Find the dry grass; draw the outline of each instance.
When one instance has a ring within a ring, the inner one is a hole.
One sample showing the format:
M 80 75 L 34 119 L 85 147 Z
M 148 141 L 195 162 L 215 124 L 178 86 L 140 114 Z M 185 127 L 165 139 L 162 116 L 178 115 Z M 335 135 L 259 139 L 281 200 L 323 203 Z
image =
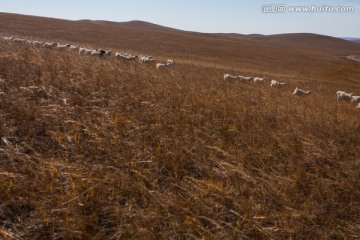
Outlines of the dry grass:
M 222 77 L 225 71 L 254 75 L 252 64 L 239 71 L 236 64 L 231 66 L 232 57 L 224 63 L 213 61 L 210 56 L 204 60 L 189 57 L 179 58 L 174 68 L 167 71 L 157 71 L 155 67 L 78 55 L 70 52 L 61 52 L 0 43 L 0 94 L 0 221 L 1 225 L 0 238 L 9 239 L 277 239 L 360 239 L 360 120 L 360 116 L 353 105 L 336 102 L 335 92 L 340 89 L 360 93 L 359 82 L 349 80 L 360 76 L 356 63 L 332 56 L 316 70 L 305 66 L 306 58 L 326 58 L 318 53 L 302 53 L 305 58 L 291 64 L 292 68 L 276 71 L 277 61 L 261 66 L 266 74 L 288 82 L 287 88 L 282 91 L 252 84 L 223 84 Z M 314 94 L 304 99 L 290 96 L 295 86 L 311 90 Z M 304 64 L 304 69 L 311 69 L 309 76 L 297 75 Z M 209 49 L 216 59 L 217 48 L 211 45 Z M 325 78 L 326 66 L 329 72 L 338 73 Z M 343 72 L 350 69 L 344 78 L 339 78 Z M 223 58 L 220 46 L 219 59 Z M 314 81 L 312 76 L 321 76 Z

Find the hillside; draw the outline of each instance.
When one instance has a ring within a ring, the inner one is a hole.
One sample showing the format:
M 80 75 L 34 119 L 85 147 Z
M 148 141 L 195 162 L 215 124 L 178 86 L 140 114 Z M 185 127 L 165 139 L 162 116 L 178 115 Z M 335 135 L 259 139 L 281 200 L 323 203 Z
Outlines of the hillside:
M 143 21 L 137 20 L 135 20 L 127 22 L 116 22 L 100 20 L 79 20 L 79 22 L 92 23 L 100 24 L 105 25 L 109 25 L 114 26 L 131 28 L 144 30 L 145 31 L 167 32 L 171 32 L 180 34 L 184 34 L 185 31 L 178 30 L 176 29 L 163 26 Z
M 276 35 L 262 36 L 252 37 L 252 39 L 285 45 L 291 47 L 295 49 L 310 49 L 317 50 L 315 49 L 323 50 L 330 49 L 334 50 L 339 49 L 357 49 L 357 47 L 352 43 L 342 39 L 322 35 L 305 33 L 299 33 L 295 34 L 280 34 Z
M 342 38 L 345 40 L 355 43 L 360 43 L 360 38 Z
M 237 40 L 249 42 L 273 43 L 278 45 L 285 46 L 295 49 L 300 48 L 300 49 L 323 50 L 345 49 L 354 49 L 359 51 L 359 48 L 352 43 L 341 39 L 322 35 L 305 33 L 287 34 L 268 35 L 254 34 L 249 35 L 229 33 L 202 33 L 180 30 L 163 26 L 142 21 L 116 22 L 96 20 L 95 21 L 87 20 L 82 20 L 79 22 L 94 23 L 105 25 L 126 27 L 146 31 L 152 31 L 162 33 L 171 33 L 175 34 L 211 38 L 221 40 Z
M 23 44 L 0 42 L 0 239 L 345 239 L 360 239 L 360 123 L 360 115 L 354 104 L 336 101 L 336 91 L 342 90 L 360 95 L 360 71 L 358 62 L 348 60 L 344 56 L 355 54 L 360 49 L 331 38 L 315 36 L 308 43 L 323 39 L 327 47 L 338 43 L 338 48 L 333 51 L 302 49 L 275 40 L 271 43 L 261 40 L 230 40 L 225 37 L 210 37 L 181 33 L 146 31 L 128 27 L 97 23 L 60 20 L 8 14 L 0 14 L 0 36 L 16 36 L 34 40 L 46 40 L 104 49 L 152 55 L 160 62 L 172 57 L 177 64 L 167 69 L 159 70 L 153 65 L 117 61 L 114 56 L 103 58 L 81 55 L 76 51 L 64 51 Z M 223 82 L 224 73 L 267 77 L 264 85 Z M 311 90 L 312 94 L 303 98 L 291 96 L 295 87 Z M 269 83 L 272 78 L 287 83 L 284 89 L 270 88 Z

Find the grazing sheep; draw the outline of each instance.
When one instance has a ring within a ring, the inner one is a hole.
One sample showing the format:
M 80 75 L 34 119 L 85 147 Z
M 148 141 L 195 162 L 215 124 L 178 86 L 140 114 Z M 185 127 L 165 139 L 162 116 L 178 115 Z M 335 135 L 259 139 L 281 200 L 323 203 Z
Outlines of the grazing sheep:
M 300 96 L 300 97 L 310 95 L 311 93 L 310 91 L 306 91 L 302 90 L 297 87 L 296 88 L 293 93 L 293 95 Z
M 137 55 L 129 55 L 128 59 L 129 58 L 130 60 L 134 60 L 139 58 L 138 57 Z
M 337 99 L 338 101 L 342 100 L 348 102 L 350 102 L 352 99 L 353 93 L 347 93 L 343 91 L 337 91 L 336 96 L 337 94 Z
M 81 48 L 80 46 L 79 51 L 80 56 L 81 54 L 86 55 L 91 55 L 92 52 L 97 50 L 86 49 L 88 48 Z
M 85 55 L 86 54 L 86 50 L 88 49 L 84 48 L 81 48 L 80 46 L 79 50 L 79 54 L 84 54 Z
M 360 102 L 356 107 L 356 109 L 360 109 Z
M 117 60 L 118 59 L 120 61 L 129 61 L 133 60 L 137 58 L 137 56 L 129 55 L 122 54 L 118 53 L 115 54 Z
M 34 46 L 38 47 L 43 46 L 44 42 L 37 41 L 33 41 L 32 45 L 33 43 L 33 47 Z
M 101 53 L 100 57 L 112 56 L 111 55 L 112 50 L 111 52 L 111 50 L 107 51 L 100 48 L 101 49 L 96 50 L 96 51 Z M 97 56 L 97 53 L 94 55 Z M 95 51 L 94 49 L 93 53 Z
M 156 64 L 156 68 L 159 69 L 164 69 L 169 67 L 173 65 L 174 65 L 175 62 L 173 61 L 175 60 L 169 59 L 168 58 L 167 63 L 163 64 L 164 63 L 160 63 Z
M 229 74 L 224 74 L 224 81 L 230 82 L 234 82 L 238 80 L 238 76 L 233 76 Z
M 85 49 L 85 55 L 91 55 L 92 52 L 97 50 Z
M 111 56 L 112 50 L 108 50 L 110 51 L 105 51 L 104 57 L 109 56 Z
M 247 77 L 241 76 L 237 76 L 238 81 L 241 82 L 246 83 L 250 83 L 251 81 L 252 80 L 255 78 L 251 77 Z
M 127 61 L 128 59 L 126 55 L 116 52 L 115 55 L 116 59 L 122 61 Z
M 84 48 L 79 48 L 79 54 L 82 55 L 80 54 L 87 55 L 91 55 L 92 52 L 97 50 L 93 50 Z
M 3 42 L 9 42 L 13 41 L 14 37 L 4 37 L 3 40 Z
M 134 60 L 138 58 L 138 56 L 134 55 L 128 55 L 127 58 L 129 60 Z
M 43 45 L 44 48 L 48 48 L 52 49 L 57 47 L 57 43 L 53 43 L 45 42 Z
M 275 80 L 271 80 L 271 82 L 270 87 L 279 88 L 284 88 L 285 87 L 285 83 L 280 83 Z
M 351 101 L 351 103 L 356 103 L 356 104 L 360 103 L 360 96 L 352 96 Z
M 78 48 L 76 46 L 72 45 L 70 45 L 69 49 L 72 50 L 77 50 Z
M 153 57 L 149 56 L 143 56 L 139 58 L 139 62 L 142 63 L 148 64 L 152 63 L 156 61 Z
M 101 51 L 97 50 L 92 50 L 90 54 L 93 56 L 97 56 L 101 57 L 104 56 L 105 52 L 104 50 L 99 50 Z
M 261 84 L 263 84 L 265 82 L 265 78 L 255 77 L 254 78 L 254 83 Z
M 71 45 L 70 44 L 66 44 L 62 45 L 63 44 L 58 43 L 56 47 L 58 50 L 64 50 L 69 49 Z
M 111 54 L 111 49 L 110 51 L 106 51 L 101 49 L 97 50 L 92 50 L 90 54 L 90 55 L 95 56 L 103 57 L 110 56 Z
M 165 64 L 161 63 L 157 63 L 156 66 L 157 69 L 164 69 L 169 67 L 173 64 L 167 63 Z
M 14 38 L 11 40 L 15 43 L 23 44 L 27 43 L 27 40 L 26 39 Z

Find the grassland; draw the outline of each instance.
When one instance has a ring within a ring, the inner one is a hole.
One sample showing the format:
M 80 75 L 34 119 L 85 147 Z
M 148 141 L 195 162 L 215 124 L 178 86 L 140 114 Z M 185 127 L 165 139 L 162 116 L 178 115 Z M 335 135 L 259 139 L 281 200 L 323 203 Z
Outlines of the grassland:
M 112 31 L 113 37 L 106 35 L 89 39 L 81 29 L 88 28 L 92 35 L 99 30 L 89 23 L 60 24 L 55 28 L 59 32 L 72 29 L 79 34 L 57 35 L 50 29 L 57 21 L 31 18 L 40 22 L 32 25 L 35 30 L 21 35 L 21 27 L 14 27 L 11 34 L 35 39 L 56 39 L 79 44 L 82 38 L 85 45 L 151 54 L 160 60 L 173 57 L 178 64 L 167 71 L 157 71 L 154 66 L 117 62 L 114 58 L 102 59 L 65 52 L 0 43 L 0 197 L 0 238 L 9 239 L 268 239 L 356 239 L 360 237 L 360 116 L 353 105 L 336 101 L 335 93 L 338 89 L 360 93 L 360 71 L 356 62 L 344 59 L 342 55 L 354 53 L 353 46 L 331 52 L 320 50 L 300 50 L 269 43 L 233 41 L 167 33 L 151 33 L 107 25 L 105 31 Z M 288 82 L 285 90 L 271 89 L 268 84 L 257 86 L 253 84 L 226 84 L 221 80 L 224 72 L 264 76 Z M 295 85 L 313 92 L 308 98 L 291 97 Z M 159 38 L 164 39 L 165 45 L 157 46 Z M 137 33 L 139 38 L 131 39 Z

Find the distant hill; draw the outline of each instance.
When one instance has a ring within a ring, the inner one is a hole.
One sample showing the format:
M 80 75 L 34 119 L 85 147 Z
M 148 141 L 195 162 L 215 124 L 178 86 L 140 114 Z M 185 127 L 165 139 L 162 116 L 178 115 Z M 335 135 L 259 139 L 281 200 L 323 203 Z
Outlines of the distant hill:
M 87 20 L 79 20 L 79 22 L 92 23 L 108 25 L 113 26 L 118 26 L 145 30 L 150 31 L 169 32 L 183 32 L 180 30 L 176 29 L 159 25 L 143 21 L 137 20 L 130 21 L 126 22 L 115 22 L 103 20 L 91 20 L 85 19 Z
M 360 43 L 360 38 L 356 38 L 346 37 L 344 38 L 342 38 L 342 39 L 356 43 Z
M 77 33 L 82 32 L 86 29 L 93 31 L 103 32 L 105 28 L 101 29 L 94 27 L 94 24 L 107 26 L 106 30 L 115 30 L 128 32 L 135 35 L 148 33 L 154 38 L 172 38 L 181 35 L 181 37 L 200 37 L 202 38 L 224 40 L 239 42 L 239 44 L 269 46 L 284 48 L 291 48 L 303 50 L 320 51 L 332 52 L 339 55 L 353 54 L 360 47 L 354 43 L 359 43 L 360 39 L 342 39 L 323 35 L 304 33 L 298 33 L 269 35 L 253 34 L 247 35 L 235 33 L 203 33 L 181 30 L 138 20 L 123 22 L 116 22 L 101 20 L 86 20 L 73 21 L 58 19 L 39 17 L 5 13 L 0 13 L 0 34 L 14 33 L 19 35 L 36 34 L 49 37 L 61 33 L 65 36 L 69 33 L 73 31 Z M 52 29 L 53 33 L 47 32 L 46 34 L 38 28 L 39 26 L 46 31 Z M 162 33 L 161 35 L 153 36 L 151 32 Z M 74 39 L 78 38 L 72 33 L 70 39 Z
M 289 46 L 292 46 L 298 48 L 312 48 L 316 49 L 325 48 L 330 48 L 334 49 L 346 47 L 353 48 L 354 44 L 343 39 L 323 35 L 307 33 L 295 33 L 291 34 L 279 34 L 275 35 L 261 36 L 253 37 L 253 39 L 275 43 L 282 44 Z
M 79 20 L 79 22 L 102 24 L 112 26 L 117 26 L 143 30 L 148 31 L 162 32 L 166 33 L 181 34 L 219 39 L 235 40 L 268 43 L 278 44 L 285 46 L 293 47 L 303 49 L 317 49 L 321 48 L 332 49 L 336 49 L 346 47 L 354 47 L 354 45 L 348 41 L 360 43 L 360 39 L 353 38 L 344 39 L 323 35 L 308 33 L 294 33 L 270 35 L 254 34 L 244 35 L 246 34 L 230 33 L 204 33 L 181 30 L 147 22 L 138 20 L 136 20 L 125 22 L 116 22 L 101 20 L 87 20 Z
M 227 36 L 227 34 L 221 34 L 203 33 L 191 31 L 181 30 L 156 24 L 144 21 L 136 20 L 129 21 L 125 22 L 117 22 L 101 20 L 90 20 L 87 19 L 83 20 L 79 20 L 79 22 L 92 23 L 105 25 L 112 26 L 123 27 L 146 31 L 160 32 L 164 33 L 181 34 L 181 35 L 185 34 L 191 36 L 205 37 L 212 38 L 231 38 L 231 36 Z M 236 34 L 234 35 L 241 36 L 240 34 Z

